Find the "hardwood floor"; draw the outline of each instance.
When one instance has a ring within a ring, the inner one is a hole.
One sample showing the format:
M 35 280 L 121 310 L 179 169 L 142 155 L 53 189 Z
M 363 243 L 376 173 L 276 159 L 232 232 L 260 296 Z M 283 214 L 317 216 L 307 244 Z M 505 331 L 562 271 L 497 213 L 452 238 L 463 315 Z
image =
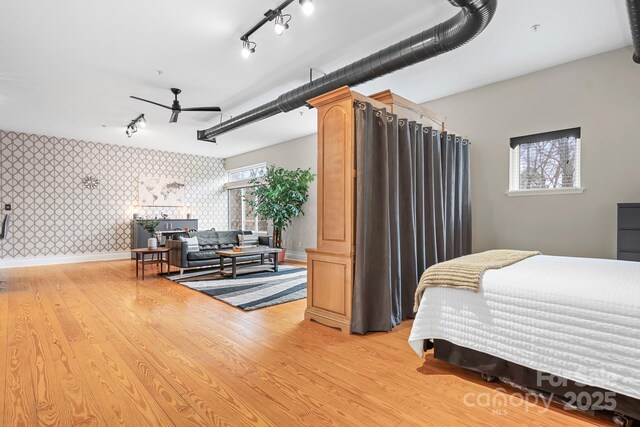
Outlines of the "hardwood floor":
M 264 426 L 333 425 L 348 426 L 471 425 L 495 426 L 504 425 L 573 426 L 602 425 L 602 421 L 552 406 L 550 410 L 510 395 L 515 392 L 504 385 L 483 383 L 477 375 L 450 366 L 429 356 L 424 361 L 414 354 L 407 343 L 411 322 L 405 322 L 393 332 L 349 337 L 336 330 L 303 321 L 304 300 L 247 313 L 150 273 L 144 282 L 135 280 L 134 262 L 116 261 L 42 267 L 0 270 L 0 321 L 0 416 L 5 426 L 54 425 L 130 425 L 134 426 L 195 425 L 257 425 Z M 497 404 L 486 407 L 478 397 L 485 397 Z

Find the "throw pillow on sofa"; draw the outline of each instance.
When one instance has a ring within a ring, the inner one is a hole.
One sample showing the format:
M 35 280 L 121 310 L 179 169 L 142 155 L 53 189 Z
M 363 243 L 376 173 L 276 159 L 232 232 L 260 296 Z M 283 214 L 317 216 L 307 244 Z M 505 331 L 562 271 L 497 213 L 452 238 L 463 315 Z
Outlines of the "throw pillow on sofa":
M 196 237 L 187 238 L 181 237 L 180 240 L 183 241 L 187 242 L 187 251 L 190 252 L 199 252 L 200 249 L 199 246 L 198 238 Z
M 258 245 L 259 243 L 259 235 L 255 235 L 252 234 L 248 235 L 238 235 L 238 243 L 241 245 Z

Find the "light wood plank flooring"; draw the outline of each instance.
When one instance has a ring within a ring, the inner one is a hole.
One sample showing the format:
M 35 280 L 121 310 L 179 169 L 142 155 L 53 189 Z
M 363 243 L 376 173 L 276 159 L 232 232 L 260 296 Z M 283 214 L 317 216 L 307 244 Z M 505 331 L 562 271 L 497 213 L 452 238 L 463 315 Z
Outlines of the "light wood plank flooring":
M 502 385 L 483 383 L 478 376 L 428 357 L 424 361 L 415 355 L 406 343 L 411 323 L 406 321 L 395 332 L 348 337 L 335 330 L 303 320 L 304 300 L 247 313 L 160 277 L 149 267 L 146 281 L 136 281 L 133 262 L 117 261 L 16 269 L 0 270 L 0 317 L 0 418 L 6 426 L 52 425 L 163 426 L 167 425 L 354 426 L 464 425 L 485 426 L 513 425 L 570 426 L 602 425 L 602 421 L 552 407 L 550 411 L 509 395 L 514 391 Z M 508 406 L 464 406 L 466 393 L 483 394 L 499 403 L 507 398 Z

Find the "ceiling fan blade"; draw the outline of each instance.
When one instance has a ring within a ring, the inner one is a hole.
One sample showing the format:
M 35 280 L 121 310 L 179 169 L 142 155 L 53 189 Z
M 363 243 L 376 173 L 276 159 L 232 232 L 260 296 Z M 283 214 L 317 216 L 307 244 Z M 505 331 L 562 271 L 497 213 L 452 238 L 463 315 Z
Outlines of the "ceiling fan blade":
M 130 98 L 131 98 L 145 102 L 152 104 L 168 109 L 172 109 L 171 107 L 161 104 L 148 100 L 134 96 L 130 96 Z
M 216 106 L 214 107 L 196 107 L 186 108 L 182 108 L 182 111 L 192 111 L 211 112 L 220 112 L 221 108 Z
M 169 123 L 173 123 L 177 122 L 178 116 L 180 112 L 179 110 L 173 110 L 171 116 Z

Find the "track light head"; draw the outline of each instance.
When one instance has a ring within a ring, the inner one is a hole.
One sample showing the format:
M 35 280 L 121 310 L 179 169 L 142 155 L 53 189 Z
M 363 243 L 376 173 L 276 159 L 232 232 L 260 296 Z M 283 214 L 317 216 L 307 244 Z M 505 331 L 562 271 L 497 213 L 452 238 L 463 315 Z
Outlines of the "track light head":
M 139 126 L 142 128 L 146 127 L 146 120 L 144 116 L 144 114 L 140 114 L 140 115 L 131 121 L 128 125 L 125 132 L 126 136 L 130 138 L 133 134 L 137 132 Z
M 313 0 L 299 0 L 299 4 L 301 5 L 303 13 L 306 15 L 310 15 L 314 12 L 314 7 Z
M 125 134 L 126 132 L 127 137 L 129 137 L 130 138 L 133 134 L 137 132 L 137 128 L 135 124 L 131 124 L 129 125 L 128 125 Z
M 241 52 L 242 57 L 246 59 L 247 57 L 248 59 L 250 55 L 255 52 L 255 48 L 256 44 L 255 43 L 248 40 L 243 40 L 243 46 Z
M 288 22 L 290 21 L 291 17 L 290 15 L 283 15 L 282 13 L 278 13 L 278 14 L 275 19 L 274 30 L 277 35 L 282 35 L 289 27 Z

